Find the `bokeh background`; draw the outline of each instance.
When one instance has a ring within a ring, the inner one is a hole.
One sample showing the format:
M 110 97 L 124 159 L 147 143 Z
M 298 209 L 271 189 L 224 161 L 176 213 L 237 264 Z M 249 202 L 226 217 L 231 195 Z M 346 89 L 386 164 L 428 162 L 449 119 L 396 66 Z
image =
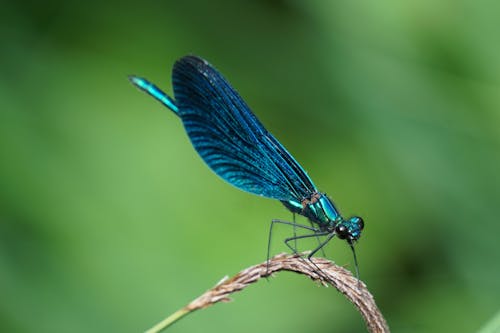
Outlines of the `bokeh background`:
M 499 209 L 500 205 L 500 3 L 496 1 L 246 1 L 70 1 L 9 1 L 2 3 L 0 33 L 0 332 L 141 332 L 190 301 L 224 276 L 265 260 L 268 226 L 272 218 L 291 219 L 291 214 L 277 202 L 244 193 L 223 182 L 206 167 L 191 146 L 179 119 L 127 82 L 127 74 L 143 75 L 171 93 L 170 72 L 174 61 L 185 54 L 197 54 L 209 60 L 229 79 L 269 130 L 294 154 L 321 190 L 332 196 L 344 215 L 363 215 L 367 226 L 357 248 L 362 279 L 367 283 L 394 332 L 478 332 L 500 309 Z M 171 327 L 170 332 L 364 332 L 364 325 L 355 308 L 333 289 L 318 287 L 303 277 L 283 272 L 268 282 L 261 282 L 234 296 L 234 302 L 197 312 Z M 328 257 L 353 270 L 351 253 L 344 242 L 334 241 L 327 248 Z M 283 228 L 276 232 L 273 254 L 285 250 L 279 240 L 291 233 Z

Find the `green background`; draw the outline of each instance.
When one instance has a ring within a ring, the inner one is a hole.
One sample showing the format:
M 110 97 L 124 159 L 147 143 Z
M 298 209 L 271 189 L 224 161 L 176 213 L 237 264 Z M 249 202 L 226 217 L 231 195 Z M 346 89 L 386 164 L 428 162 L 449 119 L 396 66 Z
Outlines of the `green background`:
M 500 6 L 498 1 L 272 1 L 63 1 L 13 1 L 1 4 L 0 34 L 0 332 L 136 332 L 144 330 L 190 301 L 224 276 L 265 260 L 268 226 L 272 218 L 292 219 L 280 203 L 241 192 L 216 177 L 204 164 L 190 145 L 179 118 L 127 82 L 127 74 L 143 75 L 171 93 L 170 72 L 174 61 L 185 54 L 198 54 L 213 63 L 237 89 L 268 129 L 285 145 L 309 173 L 320 190 L 329 193 L 345 216 L 359 214 L 367 225 L 357 248 L 361 273 L 394 332 L 476 332 L 500 309 L 499 209 L 500 205 Z M 363 332 L 365 327 L 354 307 L 332 288 L 320 288 L 301 276 L 283 272 L 268 282 L 263 281 L 234 296 L 234 302 L 197 312 L 171 327 L 171 332 Z M 328 245 L 327 256 L 352 270 L 352 256 L 345 243 L 337 240 Z M 280 240 L 291 232 L 280 227 L 273 243 L 273 254 L 285 250 Z

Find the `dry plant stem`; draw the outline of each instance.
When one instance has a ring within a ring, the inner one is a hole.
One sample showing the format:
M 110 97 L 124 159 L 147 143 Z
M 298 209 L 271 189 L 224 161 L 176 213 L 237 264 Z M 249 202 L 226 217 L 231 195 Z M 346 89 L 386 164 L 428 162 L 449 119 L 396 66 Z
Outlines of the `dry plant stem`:
M 368 331 L 374 333 L 384 333 L 389 332 L 388 325 L 375 303 L 374 299 L 363 282 L 359 281 L 347 270 L 324 258 L 311 258 L 315 266 L 298 254 L 291 255 L 285 254 L 280 254 L 269 260 L 269 265 L 265 262 L 245 269 L 230 279 L 226 278 L 186 306 L 165 319 L 150 329 L 145 333 L 154 333 L 159 332 L 187 314 L 199 309 L 205 308 L 221 301 L 226 302 L 230 300 L 228 295 L 241 290 L 262 278 L 270 276 L 273 272 L 284 271 L 290 271 L 306 275 L 314 281 L 318 281 L 325 286 L 331 285 L 344 295 L 358 309 L 365 321 Z

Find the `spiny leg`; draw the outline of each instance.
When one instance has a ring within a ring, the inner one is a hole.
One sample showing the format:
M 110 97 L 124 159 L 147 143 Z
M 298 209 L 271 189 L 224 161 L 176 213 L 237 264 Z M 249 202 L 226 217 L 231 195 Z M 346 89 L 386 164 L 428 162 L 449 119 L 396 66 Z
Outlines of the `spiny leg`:
M 326 274 L 324 274 L 321 268 L 315 263 L 310 259 L 329 242 L 337 233 L 326 231 L 319 231 L 317 228 L 314 234 L 304 235 L 293 237 L 288 238 L 284 241 L 288 248 L 289 248 L 296 254 L 297 254 L 296 250 L 287 242 L 294 240 L 306 238 L 315 237 L 319 240 L 319 236 L 324 236 L 328 235 L 326 239 L 322 242 L 313 250 L 307 256 L 308 261 L 314 266 L 324 279 L 331 281 Z M 350 241 L 349 244 L 353 253 L 357 279 L 358 279 L 358 289 L 360 284 L 359 276 L 359 272 L 357 259 L 353 244 Z M 312 227 L 311 229 L 316 229 Z
M 326 254 L 324 250 L 324 247 L 321 247 L 322 255 L 322 256 L 326 258 Z M 317 238 L 318 246 L 321 244 L 321 241 L 319 237 L 319 236 L 315 238 Z M 309 220 L 311 227 L 314 227 L 313 223 L 314 222 L 310 221 Z
M 296 227 L 295 213 L 292 213 L 293 219 L 293 233 L 294 237 L 297 237 L 297 231 Z M 295 238 L 294 245 L 295 249 L 297 249 L 297 241 Z M 311 227 L 313 227 L 312 224 Z
M 320 230 L 311 226 L 311 227 L 299 224 L 298 224 L 287 221 L 277 219 L 273 219 L 271 222 L 268 239 L 267 254 L 267 259 L 266 276 L 269 270 L 269 265 L 270 251 L 272 236 L 273 227 L 275 223 L 290 225 L 294 227 L 294 229 L 297 227 L 312 231 L 316 234 L 322 231 L 320 231 Z M 292 248 L 285 240 L 285 244 L 293 251 L 294 254 L 298 253 L 296 247 Z M 290 239 L 298 239 L 302 236 L 295 236 Z M 312 236 L 314 235 L 310 235 L 308 236 Z
M 294 254 L 298 254 L 298 253 L 295 248 L 294 248 L 288 243 L 291 241 L 295 241 L 299 239 L 302 239 L 327 235 L 331 232 L 325 231 L 321 231 L 317 229 L 316 229 L 314 234 L 302 235 L 291 237 L 285 239 L 284 242 L 287 247 L 291 249 Z M 308 259 L 310 259 L 310 255 L 308 255 Z M 325 243 L 326 245 L 326 242 L 322 245 L 323 247 Z M 316 248 L 314 251 L 317 252 Z
M 295 254 L 299 254 L 292 247 L 288 242 L 299 239 L 329 235 L 327 239 L 322 243 L 307 256 L 308 262 L 314 266 L 317 271 L 324 279 L 329 280 L 329 278 L 325 275 L 320 267 L 315 263 L 311 260 L 312 255 L 314 254 L 331 240 L 335 234 L 331 234 L 330 232 L 326 231 L 318 231 L 313 234 L 296 236 L 297 237 L 292 237 L 285 239 L 285 243 L 294 253 Z
M 358 264 L 357 257 L 355 252 L 354 245 L 352 242 L 349 242 L 349 244 L 353 254 L 354 262 L 356 273 L 356 274 L 358 281 L 358 289 L 360 286 L 360 278 Z
M 313 255 L 324 247 L 335 235 L 335 233 L 328 233 L 329 235 L 326 239 L 326 240 L 321 243 L 308 255 L 308 259 L 310 260 Z

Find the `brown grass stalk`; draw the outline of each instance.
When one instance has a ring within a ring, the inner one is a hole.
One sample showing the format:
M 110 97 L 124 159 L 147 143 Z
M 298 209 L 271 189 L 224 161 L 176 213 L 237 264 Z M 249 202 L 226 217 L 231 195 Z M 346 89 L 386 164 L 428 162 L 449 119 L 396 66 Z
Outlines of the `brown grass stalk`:
M 290 271 L 308 276 L 312 280 L 318 282 L 326 286 L 331 285 L 347 298 L 358 309 L 366 324 L 368 331 L 372 333 L 385 333 L 390 331 L 382 314 L 376 305 L 373 297 L 363 282 L 354 277 L 350 271 L 324 258 L 311 258 L 312 264 L 309 260 L 303 259 L 303 254 L 280 254 L 270 259 L 269 264 L 265 262 L 245 269 L 231 278 L 225 278 L 212 288 L 194 300 L 186 306 L 168 317 L 146 332 L 153 333 L 159 332 L 184 316 L 194 311 L 208 307 L 219 302 L 226 302 L 230 300 L 229 296 L 233 293 L 241 290 L 263 278 L 270 277 L 274 272 L 285 271 Z

